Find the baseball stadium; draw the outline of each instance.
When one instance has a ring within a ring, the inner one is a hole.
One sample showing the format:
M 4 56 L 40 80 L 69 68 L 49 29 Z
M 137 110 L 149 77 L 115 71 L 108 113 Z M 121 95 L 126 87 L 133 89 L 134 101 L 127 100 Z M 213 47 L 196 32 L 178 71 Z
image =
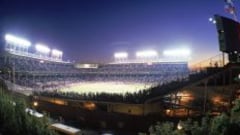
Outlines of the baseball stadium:
M 64 120 L 68 124 L 79 127 L 119 131 L 127 131 L 131 133 L 138 131 L 146 131 L 150 125 L 159 120 L 174 120 L 180 118 L 184 119 L 189 117 L 196 118 L 201 116 L 208 112 L 211 117 L 230 110 L 235 100 L 239 98 L 240 91 L 240 53 L 240 41 L 239 36 L 240 24 L 236 21 L 216 14 L 214 19 L 219 40 L 219 47 L 220 53 L 208 59 L 190 65 L 189 61 L 191 58 L 191 50 L 187 48 L 179 48 L 171 50 L 144 50 L 136 51 L 132 58 L 128 52 L 113 52 L 112 61 L 104 63 L 82 63 L 80 60 L 75 62 L 64 60 L 64 52 L 41 43 L 33 43 L 29 40 L 25 39 L 20 36 L 9 33 L 1 35 L 0 72 L 0 79 L 2 84 L 7 88 L 9 93 L 16 95 L 25 97 L 32 109 L 42 113 L 46 112 L 51 118 Z

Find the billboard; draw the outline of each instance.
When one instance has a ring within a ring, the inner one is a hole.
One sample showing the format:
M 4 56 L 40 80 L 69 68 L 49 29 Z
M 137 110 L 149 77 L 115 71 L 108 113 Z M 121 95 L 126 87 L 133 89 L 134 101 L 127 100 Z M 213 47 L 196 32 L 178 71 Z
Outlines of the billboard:
M 228 53 L 239 53 L 240 51 L 240 23 L 237 22 L 233 20 L 222 16 L 216 15 L 215 14 L 216 26 L 218 34 L 219 46 L 220 51 Z

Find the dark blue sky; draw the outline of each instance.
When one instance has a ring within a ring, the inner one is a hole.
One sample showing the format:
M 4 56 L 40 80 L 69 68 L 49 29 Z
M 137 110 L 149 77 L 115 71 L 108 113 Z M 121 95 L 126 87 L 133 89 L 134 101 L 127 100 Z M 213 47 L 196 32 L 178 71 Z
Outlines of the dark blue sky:
M 65 59 L 85 61 L 107 61 L 112 59 L 114 51 L 127 51 L 134 57 L 135 51 L 147 49 L 155 49 L 161 53 L 164 49 L 187 47 L 192 50 L 192 59 L 195 61 L 218 54 L 218 45 L 217 34 L 215 30 L 215 26 L 208 21 L 208 18 L 214 15 L 215 13 L 230 17 L 232 17 L 224 11 L 224 0 L 33 0 L 29 1 L 23 0 L 14 1 L 8 0 L 1 0 L 0 9 L 2 18 L 0 23 L 3 28 L 3 33 L 10 33 L 22 36 L 33 42 L 41 42 L 53 48 L 63 50 Z M 236 5 L 240 4 L 237 0 Z

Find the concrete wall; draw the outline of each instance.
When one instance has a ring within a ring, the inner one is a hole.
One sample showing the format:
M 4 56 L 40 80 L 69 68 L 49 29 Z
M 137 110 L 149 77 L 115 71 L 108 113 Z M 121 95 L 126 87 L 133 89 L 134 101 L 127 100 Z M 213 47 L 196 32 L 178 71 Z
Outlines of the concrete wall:
M 141 116 L 150 114 L 155 113 L 159 113 L 163 112 L 163 110 L 160 104 L 134 104 L 120 103 L 102 102 L 96 102 L 92 101 L 90 102 L 97 106 L 96 107 L 96 109 L 98 105 L 106 105 L 107 107 L 107 112 L 121 113 L 124 114 Z M 43 101 L 53 103 L 53 104 L 64 105 L 73 107 L 77 107 L 84 108 L 84 104 L 89 102 L 90 101 L 85 101 L 71 100 L 65 99 L 53 98 L 38 96 L 40 97 L 35 97 L 35 100 Z
M 144 113 L 143 108 L 144 108 L 142 104 L 109 104 L 108 107 L 108 112 L 112 112 L 121 113 L 132 115 L 143 115 Z

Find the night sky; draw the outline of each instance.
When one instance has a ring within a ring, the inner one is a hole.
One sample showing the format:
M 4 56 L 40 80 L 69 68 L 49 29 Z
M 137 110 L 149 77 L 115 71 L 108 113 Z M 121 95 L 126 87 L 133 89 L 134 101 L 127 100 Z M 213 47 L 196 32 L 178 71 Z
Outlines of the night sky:
M 14 1 L 10 0 L 0 0 L 0 15 L 1 36 L 5 33 L 9 33 L 21 36 L 29 40 L 33 43 L 39 42 L 47 45 L 52 48 L 56 48 L 63 51 L 65 60 L 88 62 L 97 62 L 110 61 L 113 57 L 113 53 L 119 51 L 125 51 L 129 52 L 130 57 L 134 57 L 136 50 L 154 49 L 161 53 L 164 49 L 189 48 L 192 50 L 192 62 L 196 62 L 202 59 L 207 58 L 219 53 L 217 34 L 215 26 L 207 19 L 217 13 L 228 17 L 232 16 L 224 11 L 224 0 L 33 0 L 29 1 L 23 0 Z M 240 1 L 236 1 L 235 5 L 240 5 Z

